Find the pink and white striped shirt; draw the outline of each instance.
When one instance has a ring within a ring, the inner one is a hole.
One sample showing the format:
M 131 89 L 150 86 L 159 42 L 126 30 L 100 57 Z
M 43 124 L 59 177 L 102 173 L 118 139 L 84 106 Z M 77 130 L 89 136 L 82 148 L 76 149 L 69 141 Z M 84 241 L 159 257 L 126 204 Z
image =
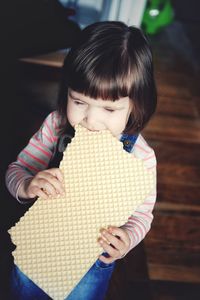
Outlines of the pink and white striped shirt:
M 59 138 L 59 127 L 61 120 L 60 116 L 57 111 L 55 111 L 49 114 L 38 131 L 33 135 L 28 144 L 19 154 L 16 161 L 9 165 L 6 175 L 6 185 L 11 194 L 21 203 L 22 203 L 18 197 L 18 191 L 21 184 L 26 180 L 33 177 L 38 172 L 48 168 L 49 163 L 54 156 L 56 150 L 57 142 Z M 155 179 L 155 187 L 144 201 L 128 219 L 126 223 L 121 227 L 126 230 L 130 237 L 131 243 L 129 251 L 137 245 L 146 235 L 150 229 L 153 218 L 152 212 L 156 199 L 156 181 Z M 154 151 L 149 146 L 141 135 L 139 135 L 135 143 L 132 151 L 130 155 L 134 155 L 143 160 L 146 167 L 154 173 L 156 179 L 156 161 Z

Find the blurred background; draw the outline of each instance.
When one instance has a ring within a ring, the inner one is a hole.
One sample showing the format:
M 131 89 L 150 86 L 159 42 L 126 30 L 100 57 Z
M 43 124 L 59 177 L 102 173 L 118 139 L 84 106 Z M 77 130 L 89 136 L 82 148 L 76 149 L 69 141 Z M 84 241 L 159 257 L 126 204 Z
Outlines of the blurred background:
M 76 39 L 80 29 L 93 22 L 105 20 L 119 20 L 142 28 L 150 39 L 154 55 L 155 73 L 158 91 L 158 108 L 156 114 L 143 133 L 156 152 L 158 163 L 158 197 L 152 227 L 143 244 L 139 245 L 124 259 L 119 262 L 106 299 L 137 299 L 170 300 L 174 299 L 189 300 L 200 300 L 200 135 L 200 1 L 172 0 L 148 0 L 78 0 L 74 1 L 60 0 L 11 0 L 1 2 L 0 7 L 1 33 L 1 82 L 1 105 L 0 109 L 1 147 L 1 169 L 0 178 L 1 182 L 0 229 L 4 237 L 7 230 L 24 211 L 7 193 L 4 182 L 5 171 L 8 165 L 25 145 L 31 136 L 39 127 L 46 115 L 56 107 L 61 69 L 64 57 Z

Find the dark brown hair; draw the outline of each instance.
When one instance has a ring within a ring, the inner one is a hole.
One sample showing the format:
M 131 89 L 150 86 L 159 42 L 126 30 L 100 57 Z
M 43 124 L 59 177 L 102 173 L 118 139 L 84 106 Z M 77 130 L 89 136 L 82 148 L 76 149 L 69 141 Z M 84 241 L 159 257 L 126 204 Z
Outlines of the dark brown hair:
M 68 88 L 95 99 L 100 99 L 116 101 L 120 98 L 129 96 L 133 103 L 133 108 L 126 127 L 123 133 L 134 134 L 140 132 L 149 120 L 156 108 L 157 96 L 153 72 L 152 55 L 149 42 L 140 29 L 132 26 L 129 27 L 122 22 L 110 21 L 94 23 L 83 29 L 77 43 L 69 52 L 64 62 L 63 69 L 63 76 L 61 84 L 58 105 L 58 110 L 61 114 L 66 126 L 66 112 Z

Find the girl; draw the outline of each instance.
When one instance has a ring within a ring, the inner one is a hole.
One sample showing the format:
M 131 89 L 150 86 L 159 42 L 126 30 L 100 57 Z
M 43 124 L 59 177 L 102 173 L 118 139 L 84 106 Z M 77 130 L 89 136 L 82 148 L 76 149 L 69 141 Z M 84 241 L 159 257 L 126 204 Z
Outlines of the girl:
M 83 30 L 76 45 L 70 50 L 65 60 L 63 68 L 63 77 L 61 85 L 57 111 L 52 112 L 46 119 L 39 130 L 31 139 L 27 145 L 18 156 L 17 161 L 10 164 L 6 176 L 7 187 L 12 195 L 22 204 L 32 203 L 39 197 L 48 198 L 64 193 L 62 182 L 63 178 L 61 171 L 57 168 L 61 153 L 65 147 L 66 135 L 73 135 L 75 125 L 79 124 L 89 130 L 95 131 L 108 130 L 122 142 L 125 151 L 142 159 L 147 167 L 156 175 L 156 161 L 154 152 L 145 141 L 140 132 L 150 119 L 156 108 L 156 89 L 153 75 L 152 56 L 148 42 L 140 29 L 129 27 L 120 22 L 101 22 L 90 25 Z M 98 241 L 104 252 L 73 291 L 67 299 L 104 299 L 109 279 L 113 269 L 115 260 L 122 258 L 144 238 L 150 228 L 153 217 L 152 213 L 156 196 L 156 187 L 129 218 L 126 224 L 119 228 L 111 226 L 101 231 L 101 236 Z M 11 277 L 11 294 L 14 290 L 13 299 L 49 299 L 49 297 L 24 275 L 17 267 L 13 266 Z

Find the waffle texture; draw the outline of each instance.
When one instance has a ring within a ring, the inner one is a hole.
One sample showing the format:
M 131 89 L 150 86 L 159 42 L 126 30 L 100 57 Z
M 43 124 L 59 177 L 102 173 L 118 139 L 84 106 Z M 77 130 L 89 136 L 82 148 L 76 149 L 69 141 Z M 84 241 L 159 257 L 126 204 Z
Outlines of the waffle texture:
M 14 254 L 15 262 L 24 273 L 55 300 L 63 300 L 73 289 L 89 269 L 102 251 L 97 242 L 100 228 L 110 225 L 118 226 L 123 225 L 138 206 L 144 202 L 145 198 L 154 187 L 154 178 L 152 173 L 146 169 L 142 160 L 136 158 L 123 150 L 123 144 L 111 135 L 110 131 L 92 132 L 78 125 L 74 138 L 65 151 L 60 167 L 64 175 L 65 196 L 54 199 L 46 200 L 39 198 L 26 214 L 10 231 L 13 242 L 18 246 Z

